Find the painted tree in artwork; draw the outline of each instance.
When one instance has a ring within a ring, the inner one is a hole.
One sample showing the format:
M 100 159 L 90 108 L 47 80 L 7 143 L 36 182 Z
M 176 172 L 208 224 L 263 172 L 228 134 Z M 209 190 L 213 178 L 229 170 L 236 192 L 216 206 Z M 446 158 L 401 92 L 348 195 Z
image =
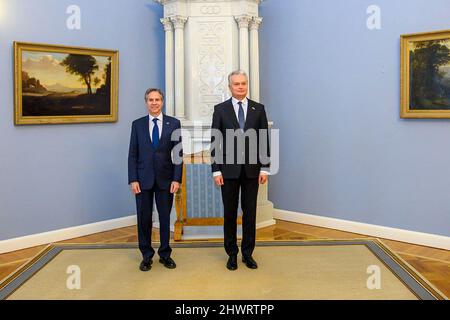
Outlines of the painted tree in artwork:
M 411 69 L 411 105 L 414 107 L 424 107 L 447 108 L 450 104 L 450 86 L 449 88 L 447 69 L 442 69 L 442 67 L 448 66 L 450 62 L 450 50 L 445 40 L 432 40 L 430 41 L 423 41 L 416 43 L 410 53 Z
M 111 88 L 111 57 L 108 57 L 108 62 L 105 66 L 104 69 L 104 73 L 102 76 L 103 81 L 104 79 L 104 84 L 98 89 L 97 89 L 96 93 L 99 94 L 107 95 L 109 96 Z
M 93 56 L 89 55 L 85 55 L 69 54 L 60 64 L 66 68 L 66 72 L 76 75 L 80 76 L 80 81 L 84 83 L 87 87 L 87 93 L 92 95 L 92 76 L 94 75 L 95 71 L 99 69 L 99 67 L 96 60 Z
M 100 78 L 96 77 L 94 79 L 94 86 L 97 87 L 100 83 L 101 82 Z

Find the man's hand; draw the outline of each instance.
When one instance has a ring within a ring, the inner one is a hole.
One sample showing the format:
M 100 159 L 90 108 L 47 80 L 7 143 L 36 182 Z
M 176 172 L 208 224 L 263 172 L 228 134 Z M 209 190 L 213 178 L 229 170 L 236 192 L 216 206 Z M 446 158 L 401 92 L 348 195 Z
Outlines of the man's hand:
M 267 179 L 268 175 L 267 174 L 261 173 L 259 176 L 259 184 L 264 185 L 267 181 L 268 177 Z
M 136 195 L 140 193 L 141 193 L 141 191 L 140 187 L 139 182 L 133 182 L 130 184 L 132 193 Z
M 180 183 L 175 181 L 173 181 L 171 185 L 170 190 L 171 193 L 175 193 L 179 190 L 180 186 Z
M 215 176 L 214 179 L 216 185 L 218 186 L 222 186 L 224 184 L 223 177 L 222 175 L 218 175 L 220 176 Z

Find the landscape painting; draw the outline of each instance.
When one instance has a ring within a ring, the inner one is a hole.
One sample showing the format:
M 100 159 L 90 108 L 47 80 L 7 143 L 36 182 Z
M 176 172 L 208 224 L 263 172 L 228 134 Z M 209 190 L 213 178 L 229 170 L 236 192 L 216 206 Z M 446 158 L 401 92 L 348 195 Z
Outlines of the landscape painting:
M 450 30 L 443 31 L 402 36 L 402 76 L 401 116 L 405 118 L 450 118 Z
M 44 124 L 96 122 L 117 122 L 118 51 L 94 49 L 14 42 L 15 56 L 15 124 Z

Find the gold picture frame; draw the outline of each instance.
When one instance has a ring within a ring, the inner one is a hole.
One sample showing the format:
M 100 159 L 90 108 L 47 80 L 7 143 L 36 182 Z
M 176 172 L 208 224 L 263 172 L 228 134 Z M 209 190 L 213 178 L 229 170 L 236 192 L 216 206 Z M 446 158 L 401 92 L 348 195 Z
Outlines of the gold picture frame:
M 15 89 L 14 121 L 15 125 L 49 124 L 88 123 L 113 122 L 118 121 L 118 72 L 119 52 L 115 50 L 97 49 L 56 45 L 19 42 L 14 42 L 14 65 Z
M 450 118 L 450 30 L 401 35 L 401 106 L 400 114 L 401 118 Z

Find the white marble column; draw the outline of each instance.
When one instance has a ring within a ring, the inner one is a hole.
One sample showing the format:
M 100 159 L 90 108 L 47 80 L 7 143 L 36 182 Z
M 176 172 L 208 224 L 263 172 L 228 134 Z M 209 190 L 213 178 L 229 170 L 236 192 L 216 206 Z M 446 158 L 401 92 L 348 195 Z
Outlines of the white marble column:
M 250 85 L 251 99 L 258 102 L 260 101 L 260 94 L 259 71 L 259 39 L 258 32 L 262 21 L 262 17 L 254 17 L 250 22 L 250 81 Z
M 183 16 L 179 16 L 170 17 L 170 19 L 174 26 L 175 30 L 175 116 L 180 119 L 185 119 L 185 98 L 184 69 L 184 28 L 187 18 Z
M 172 23 L 169 18 L 162 18 L 160 20 L 164 27 L 165 33 L 165 102 L 166 114 L 170 116 L 175 116 L 174 101 L 174 95 L 175 91 L 174 86 L 174 48 L 173 27 Z
M 248 35 L 249 23 L 252 18 L 248 15 L 241 15 L 235 17 L 236 22 L 237 21 L 239 29 L 239 68 L 249 74 L 249 33 Z

